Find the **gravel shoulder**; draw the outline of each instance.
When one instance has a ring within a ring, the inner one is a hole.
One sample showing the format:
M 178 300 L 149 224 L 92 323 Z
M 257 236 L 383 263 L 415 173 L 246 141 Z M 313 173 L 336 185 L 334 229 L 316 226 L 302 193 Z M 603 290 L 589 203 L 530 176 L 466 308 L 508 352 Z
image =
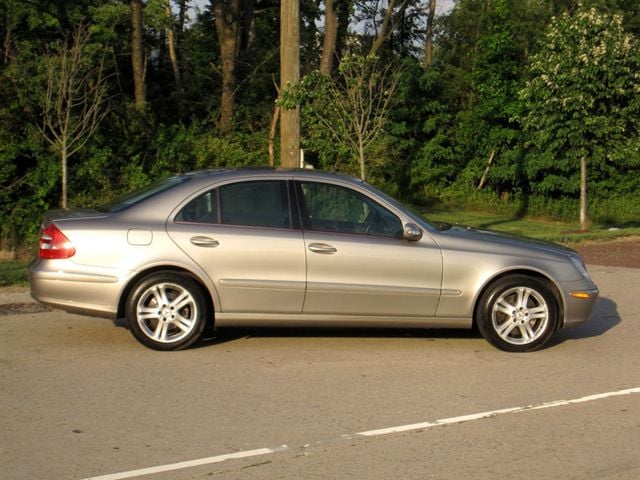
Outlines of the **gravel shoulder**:
M 0 287 L 0 305 L 13 304 L 18 304 L 33 303 L 34 301 L 31 296 L 28 287 L 22 287 L 13 286 L 9 287 Z
M 605 242 L 589 242 L 574 248 L 581 253 L 587 265 L 595 265 L 634 268 L 640 268 L 640 237 L 629 237 Z

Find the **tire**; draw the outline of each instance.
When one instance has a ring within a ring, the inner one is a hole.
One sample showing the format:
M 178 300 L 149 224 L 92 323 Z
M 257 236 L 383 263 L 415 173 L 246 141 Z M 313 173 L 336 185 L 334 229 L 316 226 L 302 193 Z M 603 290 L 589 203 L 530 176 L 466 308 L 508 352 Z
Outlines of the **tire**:
M 173 272 L 158 272 L 145 277 L 134 286 L 127 299 L 126 308 L 126 318 L 132 334 L 142 344 L 152 349 L 165 351 L 185 349 L 200 338 L 209 317 L 209 308 L 200 285 L 188 276 Z
M 476 324 L 481 334 L 489 343 L 502 350 L 512 352 L 525 352 L 537 350 L 544 345 L 555 331 L 559 319 L 558 304 L 554 295 L 545 281 L 536 278 L 523 275 L 513 275 L 500 279 L 493 284 L 481 295 L 476 312 Z

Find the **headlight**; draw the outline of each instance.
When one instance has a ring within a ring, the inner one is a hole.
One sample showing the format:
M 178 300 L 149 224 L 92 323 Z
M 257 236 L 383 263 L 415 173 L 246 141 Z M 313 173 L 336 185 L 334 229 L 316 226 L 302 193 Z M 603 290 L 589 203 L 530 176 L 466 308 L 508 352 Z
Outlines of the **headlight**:
M 590 279 L 590 277 L 585 265 L 581 257 L 572 255 L 570 257 L 572 262 L 576 268 L 584 278 L 589 279 Z

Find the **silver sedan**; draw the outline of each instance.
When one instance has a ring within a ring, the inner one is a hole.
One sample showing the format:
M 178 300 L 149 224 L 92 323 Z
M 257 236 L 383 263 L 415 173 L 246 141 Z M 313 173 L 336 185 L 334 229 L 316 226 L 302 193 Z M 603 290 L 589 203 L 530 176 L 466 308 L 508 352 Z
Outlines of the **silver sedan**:
M 126 319 L 133 336 L 146 346 L 158 350 L 184 349 L 197 341 L 206 327 L 257 326 L 448 328 L 477 328 L 486 340 L 500 349 L 519 352 L 540 349 L 556 330 L 588 320 L 598 294 L 580 256 L 572 249 L 472 229 L 433 224 L 362 181 L 340 175 L 304 170 L 208 170 L 172 177 L 94 210 L 49 211 L 42 226 L 38 259 L 30 269 L 31 294 L 37 301 L 71 311 Z

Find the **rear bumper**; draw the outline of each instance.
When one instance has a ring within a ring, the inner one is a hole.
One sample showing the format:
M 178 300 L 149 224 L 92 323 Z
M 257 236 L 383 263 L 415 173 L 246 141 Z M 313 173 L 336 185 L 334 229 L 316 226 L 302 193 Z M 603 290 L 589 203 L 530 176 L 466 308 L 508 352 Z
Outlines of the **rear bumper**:
M 53 307 L 94 316 L 98 316 L 112 318 L 116 318 L 119 296 L 124 284 L 124 280 L 127 276 L 109 269 L 97 269 L 91 272 L 69 269 L 68 261 L 65 265 L 56 264 L 60 261 L 38 261 L 31 266 L 29 272 L 29 280 L 31 295 L 36 301 Z

